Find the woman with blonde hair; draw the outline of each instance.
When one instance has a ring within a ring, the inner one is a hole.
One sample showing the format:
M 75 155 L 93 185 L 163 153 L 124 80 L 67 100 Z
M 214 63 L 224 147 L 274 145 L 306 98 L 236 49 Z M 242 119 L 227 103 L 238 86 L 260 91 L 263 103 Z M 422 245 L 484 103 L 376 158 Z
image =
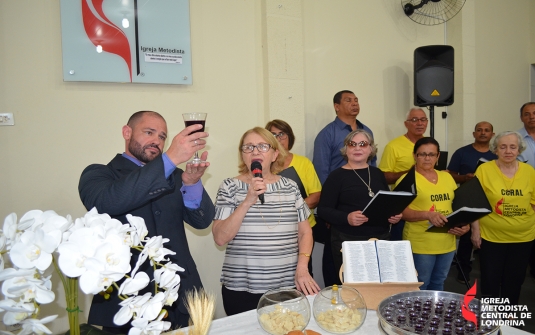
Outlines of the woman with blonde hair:
M 381 190 L 386 191 L 390 190 L 384 175 L 378 168 L 368 165 L 376 154 L 377 149 L 371 134 L 360 128 L 348 134 L 344 141 L 344 146 L 340 151 L 347 163 L 341 167 L 331 172 L 323 185 L 322 193 L 318 207 L 318 215 L 327 222 L 331 224 L 331 242 L 332 252 L 335 269 L 339 270 L 342 264 L 342 256 L 341 249 L 343 241 L 360 241 L 372 238 L 387 240 L 390 236 L 390 224 L 396 224 L 401 218 L 401 213 L 379 222 L 369 222 L 369 218 L 361 213 L 376 193 Z M 337 284 L 341 284 L 339 278 Z
M 313 243 L 311 227 L 307 219 L 310 212 L 300 193 L 296 183 L 290 179 L 276 175 L 283 167 L 286 153 L 274 136 L 264 128 L 256 127 L 244 133 L 239 144 L 239 175 L 233 178 L 225 179 L 219 188 L 215 204 L 216 212 L 212 229 L 215 242 L 220 246 L 227 244 L 221 279 L 223 303 L 228 316 L 256 308 L 261 295 L 271 289 L 285 287 L 294 287 L 306 294 L 314 294 L 319 292 L 319 287 L 309 273 L 308 266 Z M 262 177 L 256 177 L 251 168 L 253 162 L 262 166 Z M 263 194 L 264 201 L 258 199 Z

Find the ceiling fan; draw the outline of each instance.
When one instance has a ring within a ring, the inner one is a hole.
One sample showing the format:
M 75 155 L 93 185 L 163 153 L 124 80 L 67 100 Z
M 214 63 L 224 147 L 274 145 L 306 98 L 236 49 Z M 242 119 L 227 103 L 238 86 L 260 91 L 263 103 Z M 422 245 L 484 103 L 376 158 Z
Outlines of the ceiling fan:
M 456 15 L 462 8 L 466 0 L 401 0 L 401 5 L 406 15 L 415 22 L 424 25 L 436 25 L 444 23 Z

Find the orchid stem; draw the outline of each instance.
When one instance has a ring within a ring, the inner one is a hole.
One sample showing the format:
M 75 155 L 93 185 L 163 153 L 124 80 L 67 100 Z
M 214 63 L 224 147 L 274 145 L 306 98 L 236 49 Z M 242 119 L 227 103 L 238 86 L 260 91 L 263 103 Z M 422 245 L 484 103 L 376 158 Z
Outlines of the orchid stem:
M 69 323 L 70 335 L 80 335 L 79 316 L 80 311 L 78 305 L 78 278 L 65 277 L 61 271 L 54 257 L 52 257 L 52 261 L 55 269 L 59 276 L 62 282 L 64 289 L 66 298 Z
M 155 296 L 158 292 L 158 283 L 159 282 L 155 281 L 154 292 Z M 156 262 L 153 262 L 153 271 L 155 272 L 157 269 Z
M 59 268 L 59 267 L 54 256 L 52 258 L 52 262 L 54 266 L 55 270 L 59 276 L 61 280 L 65 291 L 65 295 L 68 297 L 70 295 L 69 288 L 67 284 L 65 276 L 63 274 Z

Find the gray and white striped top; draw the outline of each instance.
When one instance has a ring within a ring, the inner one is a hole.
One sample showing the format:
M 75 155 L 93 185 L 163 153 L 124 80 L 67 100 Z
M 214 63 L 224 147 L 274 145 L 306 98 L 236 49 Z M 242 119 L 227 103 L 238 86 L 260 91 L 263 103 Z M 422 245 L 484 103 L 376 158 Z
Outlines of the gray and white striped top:
M 295 182 L 282 176 L 279 181 L 268 185 L 263 206 L 259 201 L 249 209 L 236 236 L 228 244 L 226 252 L 220 281 L 229 289 L 237 291 L 246 291 L 252 293 L 264 293 L 270 289 L 295 286 L 294 279 L 297 264 L 298 252 L 298 223 L 308 218 L 310 211 L 303 199 Z M 216 209 L 215 220 L 223 220 L 228 218 L 238 205 L 243 202 L 247 194 L 249 184 L 234 178 L 227 178 L 221 185 L 218 191 L 215 205 Z

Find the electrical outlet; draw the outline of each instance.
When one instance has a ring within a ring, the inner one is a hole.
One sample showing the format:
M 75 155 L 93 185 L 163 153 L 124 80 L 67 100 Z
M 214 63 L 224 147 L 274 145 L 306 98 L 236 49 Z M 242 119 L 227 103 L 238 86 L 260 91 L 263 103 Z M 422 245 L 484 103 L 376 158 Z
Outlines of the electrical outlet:
M 13 126 L 14 124 L 14 120 L 13 113 L 0 113 L 0 126 Z

